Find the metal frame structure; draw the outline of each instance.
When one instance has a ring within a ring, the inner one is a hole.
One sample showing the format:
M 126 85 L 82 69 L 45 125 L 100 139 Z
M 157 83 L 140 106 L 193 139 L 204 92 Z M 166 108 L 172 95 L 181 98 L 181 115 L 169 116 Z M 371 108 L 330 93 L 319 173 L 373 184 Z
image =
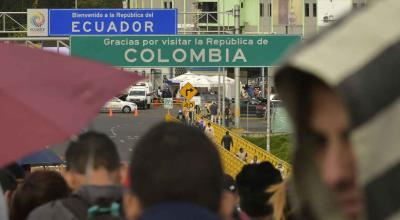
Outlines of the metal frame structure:
M 0 12 L 0 24 L 1 30 L 0 28 L 0 33 L 6 33 L 4 34 L 11 33 L 27 33 L 27 28 L 25 24 L 25 26 L 16 20 L 14 16 L 17 15 L 25 15 L 28 13 L 26 12 Z M 21 29 L 19 30 L 6 30 L 6 27 L 7 21 L 12 22 L 10 23 L 15 24 Z

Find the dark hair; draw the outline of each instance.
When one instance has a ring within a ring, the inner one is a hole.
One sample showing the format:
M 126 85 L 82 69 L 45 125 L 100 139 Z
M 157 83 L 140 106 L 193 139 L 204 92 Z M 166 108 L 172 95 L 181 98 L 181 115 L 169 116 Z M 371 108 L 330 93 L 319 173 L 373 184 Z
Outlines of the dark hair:
M 229 135 L 229 131 L 226 131 L 226 135 Z
M 9 172 L 13 174 L 16 179 L 21 179 L 25 178 L 25 174 L 24 169 L 20 165 L 15 162 L 14 162 L 10 164 L 5 167 L 5 169 L 9 171 Z
M 15 177 L 12 173 L 7 170 L 3 169 L 0 169 L 0 185 L 3 191 L 4 192 L 8 191 L 12 191 L 16 189 L 17 185 L 17 182 Z
M 99 133 L 95 132 L 89 132 L 83 134 L 79 136 L 78 140 L 71 142 L 66 152 L 66 162 L 67 170 L 71 170 L 82 174 L 86 174 L 86 168 L 92 157 L 93 161 L 93 169 L 97 169 L 101 167 L 105 169 L 110 172 L 115 171 L 119 168 L 120 164 L 120 158 L 117 151 L 116 147 L 112 140 L 104 134 Z
M 245 165 L 237 176 L 236 179 L 238 187 L 240 198 L 240 204 L 242 209 L 248 214 L 252 217 L 261 217 L 266 216 L 272 214 L 272 210 L 271 206 L 267 204 L 271 194 L 266 192 L 266 191 L 270 186 L 281 182 L 282 178 L 279 170 L 275 169 L 271 163 L 267 162 L 263 162 L 259 164 L 255 164 Z
M 215 146 L 204 134 L 201 130 L 193 128 L 176 123 L 161 123 L 150 130 L 138 143 L 132 155 L 130 168 L 131 188 L 132 192 L 137 195 L 143 207 L 147 208 L 154 205 L 166 202 L 186 202 L 195 204 L 209 209 L 214 212 L 218 212 L 222 189 L 222 180 L 223 172 L 218 152 Z
M 23 183 L 16 190 L 11 203 L 11 208 L 10 212 L 11 220 L 25 220 L 31 211 L 37 207 L 48 202 L 62 198 L 67 197 L 70 192 L 67 184 L 62 176 L 58 173 L 51 171 L 37 171 L 27 176 L 27 177 Z

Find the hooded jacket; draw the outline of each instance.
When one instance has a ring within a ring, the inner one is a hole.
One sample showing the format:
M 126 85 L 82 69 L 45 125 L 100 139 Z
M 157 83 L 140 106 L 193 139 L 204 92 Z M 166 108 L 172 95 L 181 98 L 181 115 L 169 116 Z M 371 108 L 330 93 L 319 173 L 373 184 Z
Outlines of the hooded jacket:
M 344 219 L 333 202 L 331 193 L 326 189 L 317 173 L 316 167 L 312 159 L 313 151 L 307 145 L 302 137 L 303 127 L 306 119 L 302 115 L 303 107 L 309 103 L 305 102 L 304 92 L 307 88 L 306 80 L 314 77 L 322 81 L 327 85 L 338 92 L 345 104 L 351 119 L 351 140 L 356 156 L 358 171 L 358 179 L 363 189 L 364 194 L 366 218 L 375 220 L 400 219 L 400 150 L 399 146 L 400 116 L 400 12 L 400 0 L 381 0 L 373 3 L 345 17 L 329 28 L 297 49 L 287 60 L 275 76 L 275 83 L 295 125 L 296 148 L 294 153 L 293 170 L 293 178 L 295 197 L 300 206 L 309 208 L 316 219 L 332 220 Z
M 52 202 L 47 203 L 33 210 L 29 215 L 27 219 L 30 220 L 78 220 L 78 218 L 69 208 L 65 206 L 63 200 L 57 200 Z M 88 185 L 82 187 L 74 194 L 85 200 L 87 203 L 92 204 L 99 199 L 104 198 L 111 199 L 115 201 L 122 201 L 123 189 L 119 186 L 94 186 Z

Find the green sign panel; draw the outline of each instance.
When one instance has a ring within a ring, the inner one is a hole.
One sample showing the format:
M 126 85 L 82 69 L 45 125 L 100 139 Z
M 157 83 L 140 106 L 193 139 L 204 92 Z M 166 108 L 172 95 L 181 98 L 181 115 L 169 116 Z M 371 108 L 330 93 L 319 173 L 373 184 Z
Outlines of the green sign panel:
M 270 36 L 262 35 L 171 35 L 167 36 L 71 36 L 70 47 L 72 56 L 78 56 L 102 62 L 115 66 L 122 67 L 228 67 L 251 67 L 276 66 L 280 60 L 286 53 L 290 47 L 300 41 L 301 36 L 282 36 L 274 35 Z

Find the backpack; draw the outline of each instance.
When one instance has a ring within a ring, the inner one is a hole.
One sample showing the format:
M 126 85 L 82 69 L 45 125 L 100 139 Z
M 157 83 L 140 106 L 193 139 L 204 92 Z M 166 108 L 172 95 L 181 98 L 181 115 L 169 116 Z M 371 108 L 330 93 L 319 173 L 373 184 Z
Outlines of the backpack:
M 74 195 L 71 196 L 62 200 L 63 205 L 70 211 L 71 211 L 76 218 L 80 220 L 126 220 L 125 216 L 123 212 L 122 201 L 116 201 L 105 198 L 101 198 L 97 200 L 94 204 L 90 204 L 78 195 Z

